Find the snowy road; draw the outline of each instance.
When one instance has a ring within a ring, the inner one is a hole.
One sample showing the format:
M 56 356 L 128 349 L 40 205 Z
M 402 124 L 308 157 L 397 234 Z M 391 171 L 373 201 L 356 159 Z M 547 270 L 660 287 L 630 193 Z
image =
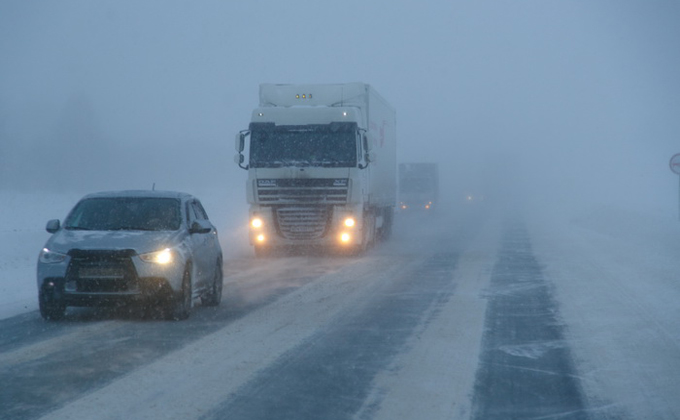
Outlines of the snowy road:
M 393 238 L 359 258 L 312 256 L 262 259 L 238 258 L 225 264 L 225 301 L 217 308 L 197 306 L 189 321 L 179 322 L 145 319 L 127 311 L 70 309 L 65 322 L 45 323 L 34 311 L 0 321 L 0 419 L 404 419 L 680 419 L 680 315 L 677 304 L 680 292 L 675 276 L 680 265 L 670 256 L 680 248 L 672 240 L 651 248 L 632 232 L 626 237 L 581 223 L 561 227 L 533 217 L 516 217 L 472 211 L 447 224 L 432 219 L 400 218 Z

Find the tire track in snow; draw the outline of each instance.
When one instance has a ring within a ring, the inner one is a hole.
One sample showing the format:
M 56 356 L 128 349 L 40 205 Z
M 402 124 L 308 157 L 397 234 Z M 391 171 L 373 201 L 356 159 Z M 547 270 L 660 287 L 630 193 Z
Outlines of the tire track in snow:
M 473 420 L 505 420 L 515 418 L 545 419 L 554 418 L 579 420 L 591 418 L 585 406 L 580 384 L 557 312 L 550 285 L 546 282 L 541 268 L 534 257 L 526 231 L 520 223 L 508 222 L 502 242 L 498 260 L 492 273 L 482 346 L 473 399 Z
M 414 269 L 393 279 L 380 294 L 371 298 L 355 313 L 344 313 L 332 323 L 287 353 L 202 419 L 275 419 L 316 420 L 349 419 L 361 408 L 372 387 L 372 380 L 377 373 L 386 368 L 430 310 L 432 305 L 442 305 L 455 290 L 452 274 L 459 254 L 447 253 L 432 256 Z

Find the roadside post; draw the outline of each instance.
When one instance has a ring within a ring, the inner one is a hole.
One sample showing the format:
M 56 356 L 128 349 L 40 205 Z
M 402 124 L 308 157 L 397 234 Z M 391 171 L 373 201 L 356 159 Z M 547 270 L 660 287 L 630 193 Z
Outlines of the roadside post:
M 678 175 L 679 183 L 679 188 L 678 192 L 679 202 L 678 206 L 679 212 L 679 220 L 680 218 L 680 153 L 675 154 L 671 157 L 669 164 L 671 171 L 677 175 Z

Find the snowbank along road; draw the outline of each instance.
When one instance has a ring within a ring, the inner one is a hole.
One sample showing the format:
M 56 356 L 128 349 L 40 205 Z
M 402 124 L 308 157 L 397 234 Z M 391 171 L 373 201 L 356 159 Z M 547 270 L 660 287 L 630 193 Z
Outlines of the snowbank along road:
M 393 238 L 358 258 L 315 255 L 262 258 L 246 257 L 225 261 L 225 298 L 219 308 L 197 306 L 189 321 L 173 322 L 144 317 L 134 308 L 105 309 L 69 308 L 65 322 L 44 322 L 35 311 L 0 320 L 0 418 L 5 419 L 384 419 L 680 419 L 680 395 L 677 390 L 680 367 L 679 286 L 674 277 L 679 264 L 658 247 L 641 256 L 638 238 L 619 238 L 583 223 L 561 226 L 521 214 L 498 214 L 478 208 L 437 216 L 399 215 Z

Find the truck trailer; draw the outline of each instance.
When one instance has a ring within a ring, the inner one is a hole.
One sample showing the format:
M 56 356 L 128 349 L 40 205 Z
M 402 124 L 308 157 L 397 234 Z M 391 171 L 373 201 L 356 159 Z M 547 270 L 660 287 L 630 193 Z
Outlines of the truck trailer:
M 394 109 L 369 85 L 364 83 L 340 84 L 260 84 L 259 107 L 253 110 L 249 128 L 236 135 L 236 163 L 248 172 L 246 194 L 249 205 L 249 239 L 257 255 L 267 255 L 271 250 L 290 247 L 319 247 L 360 253 L 376 241 L 388 237 L 391 231 L 396 203 L 396 118 Z
M 433 210 L 439 203 L 439 172 L 437 163 L 399 163 L 399 210 L 404 211 Z

